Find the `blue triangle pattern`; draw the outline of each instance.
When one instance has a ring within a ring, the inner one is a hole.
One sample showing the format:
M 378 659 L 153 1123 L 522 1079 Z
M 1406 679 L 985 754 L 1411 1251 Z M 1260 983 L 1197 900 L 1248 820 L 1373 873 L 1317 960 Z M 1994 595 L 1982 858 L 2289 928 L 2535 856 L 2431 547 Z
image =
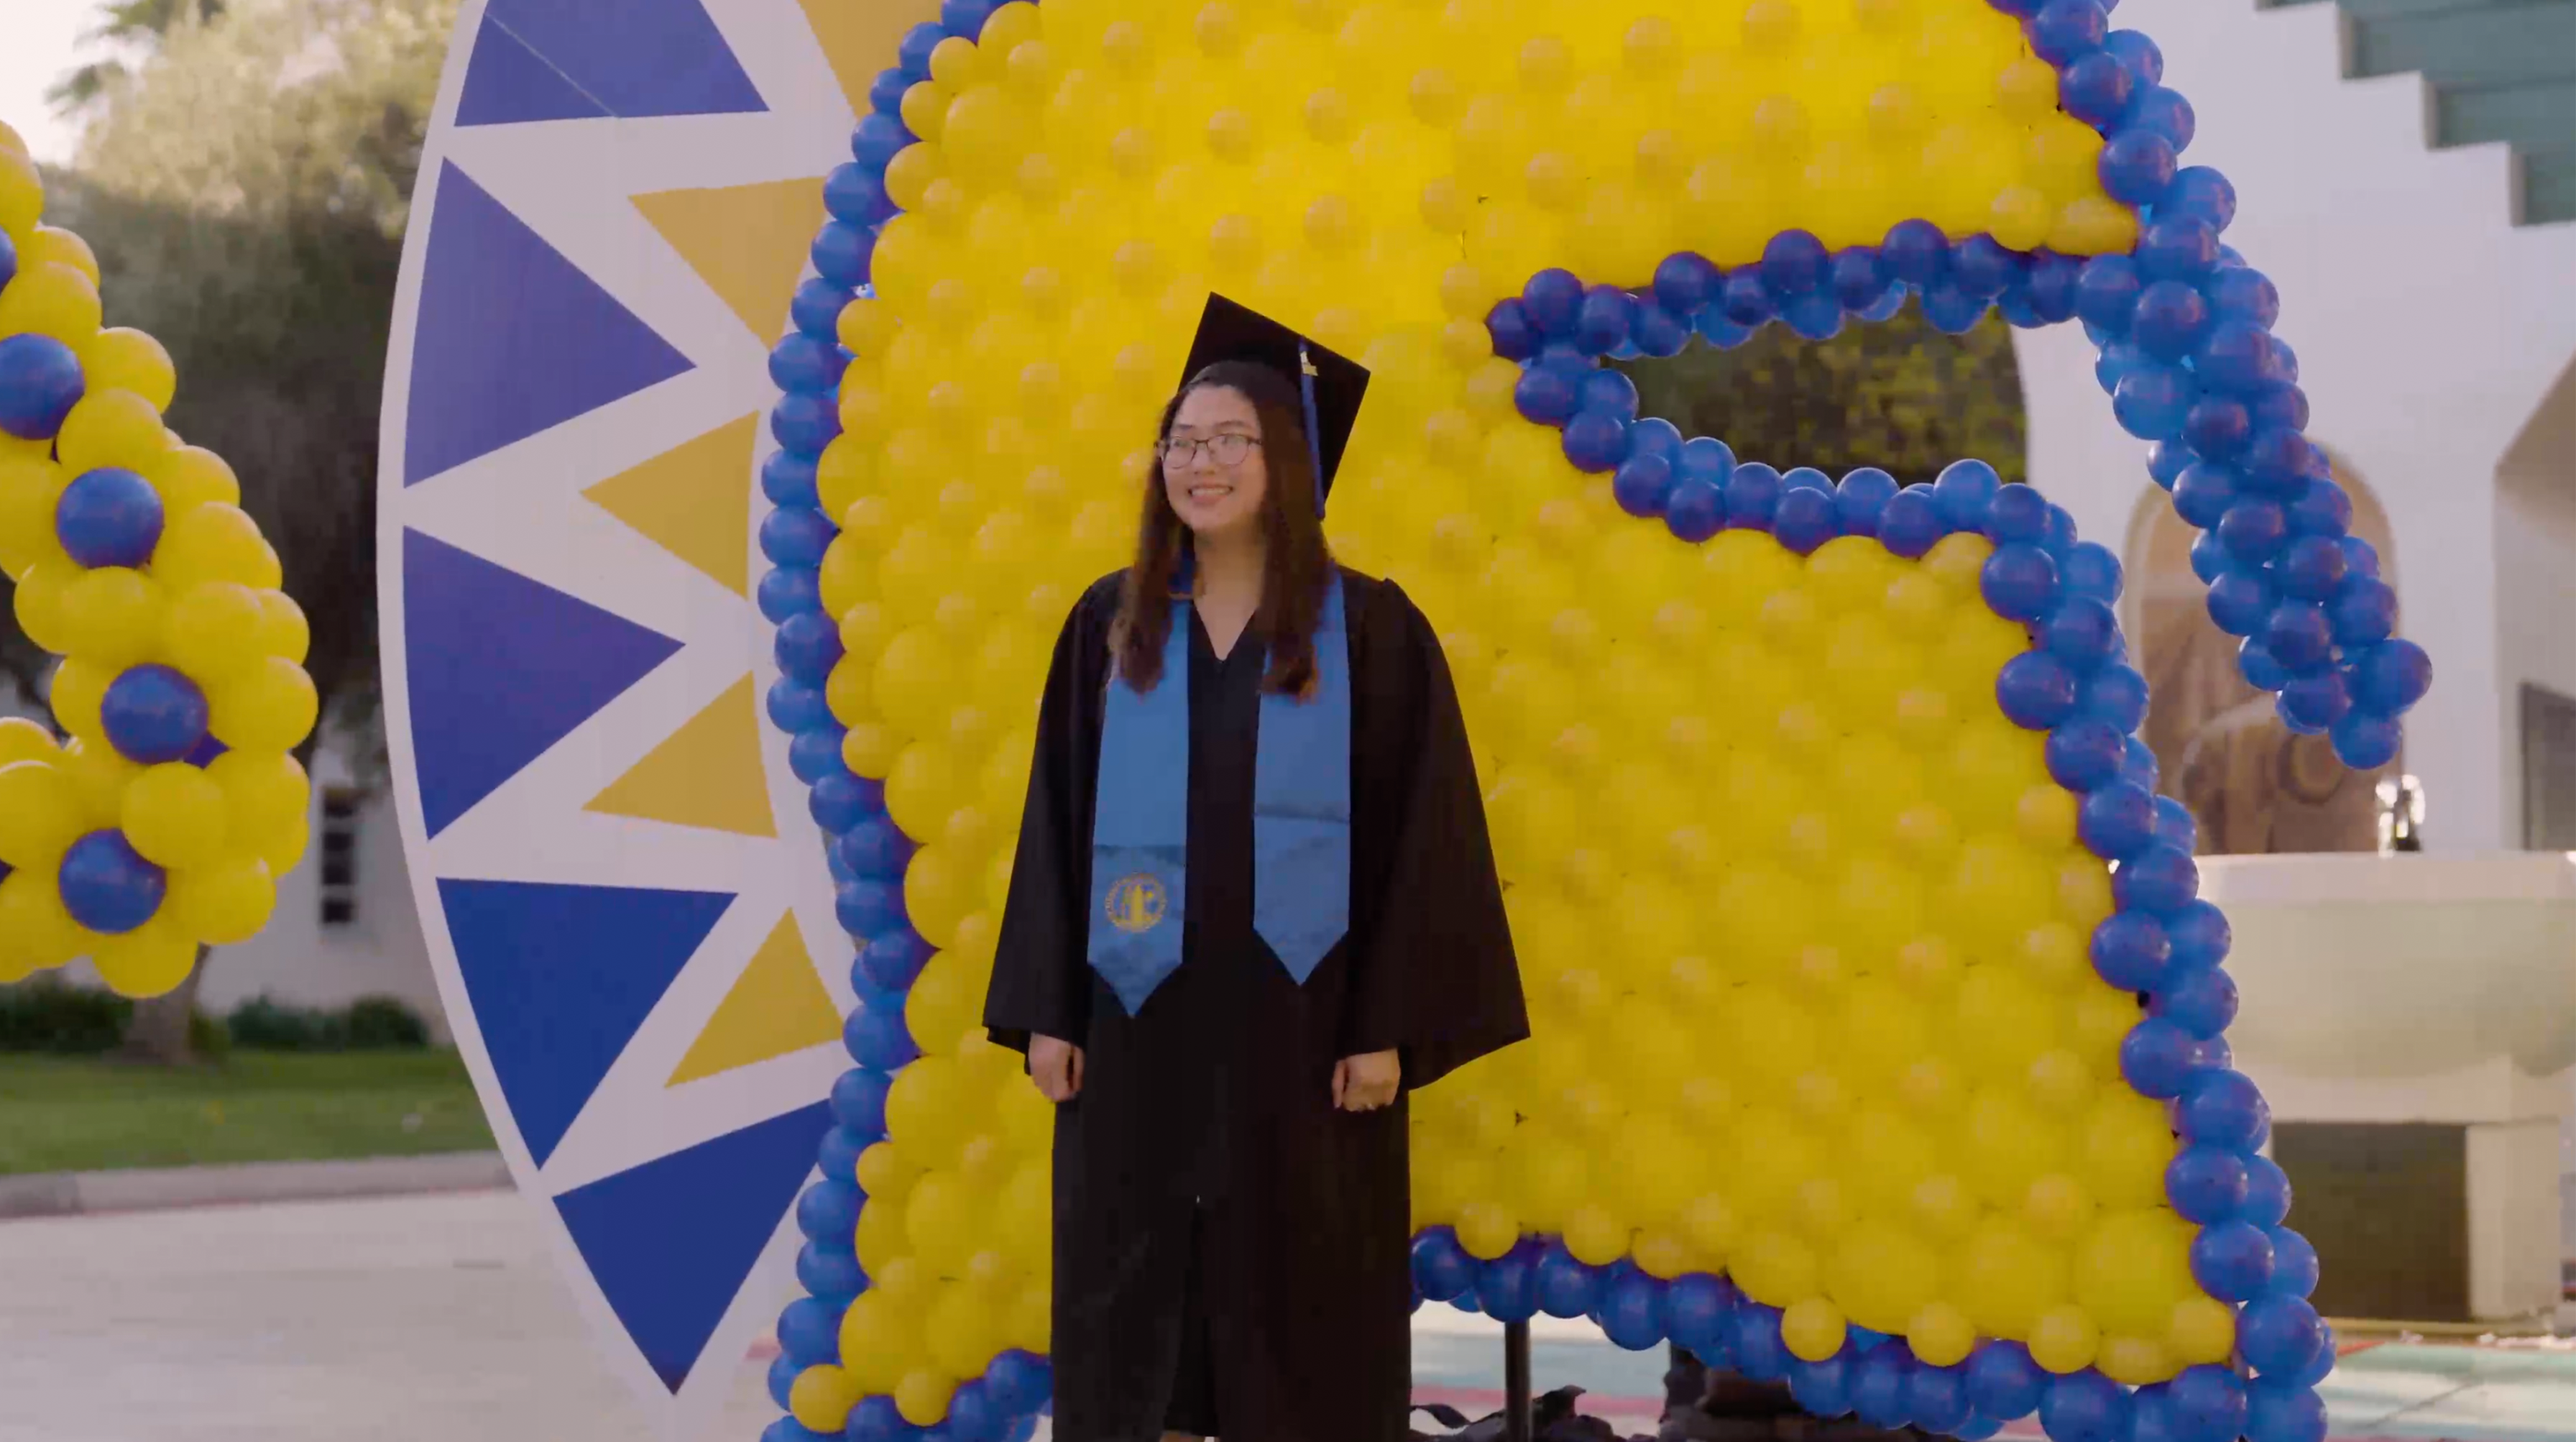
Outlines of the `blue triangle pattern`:
M 452 163 L 441 167 L 419 295 L 406 426 L 404 483 L 412 485 L 692 369 L 690 361 Z
M 533 51 L 488 11 L 477 32 L 454 122 L 460 127 L 584 118 L 608 118 L 609 109 Z
M 440 879 L 442 907 L 478 1034 L 519 1133 L 537 1164 L 544 1164 L 617 1057 L 734 899 L 731 894 L 612 887 Z
M 491 0 L 485 14 L 587 96 L 593 97 L 615 116 L 629 118 L 765 112 L 765 102 L 699 0 Z
M 427 835 L 435 836 L 680 649 L 679 642 L 418 532 L 405 530 L 403 547 L 406 665 L 419 792 Z
M 832 1122 L 828 1105 L 818 1103 L 589 1184 L 556 1198 L 556 1206 L 605 1299 L 658 1377 L 676 1393 L 813 1170 L 816 1149 Z

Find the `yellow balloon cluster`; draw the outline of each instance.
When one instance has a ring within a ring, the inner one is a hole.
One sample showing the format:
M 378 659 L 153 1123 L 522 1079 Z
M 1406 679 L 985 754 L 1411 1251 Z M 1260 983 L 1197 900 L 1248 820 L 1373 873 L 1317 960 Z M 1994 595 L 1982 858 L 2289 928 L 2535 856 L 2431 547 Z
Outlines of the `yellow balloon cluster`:
M 1480 1257 L 1552 1231 L 1590 1262 L 1631 1256 L 1656 1275 L 1719 1269 L 1790 1314 L 1795 1345 L 1822 1356 L 1850 1322 L 1909 1337 L 1926 1360 L 1957 1361 L 1978 1335 L 2026 1339 L 2045 1365 L 2143 1382 L 2227 1353 L 2231 1313 L 2196 1290 L 2159 1180 L 2174 1145 L 2160 1108 L 2119 1084 L 2115 1048 L 2140 1008 L 2091 974 L 2084 940 L 2111 905 L 2106 869 L 2074 842 L 2074 804 L 1992 700 L 1997 670 L 2029 640 L 1978 600 L 1983 540 L 1953 537 L 1918 564 L 1849 538 L 1801 559 L 1764 534 L 1730 533 L 1699 549 L 1626 515 L 1512 404 L 1519 368 L 1494 356 L 1481 317 L 1543 266 L 1636 287 L 1675 249 L 1738 264 L 1790 226 L 1837 245 L 1873 242 L 1901 218 L 2082 255 L 2126 247 L 2136 224 L 2091 178 L 2098 136 L 2056 111 L 2054 74 L 1984 0 L 1770 0 L 1663 15 L 1637 0 L 1255 5 L 1227 0 L 1052 0 L 1003 6 L 976 40 L 946 39 L 901 107 L 915 142 L 884 170 L 897 215 L 875 240 L 872 294 L 843 313 L 842 433 L 819 462 L 822 505 L 842 526 L 820 573 L 846 651 L 826 690 L 853 770 L 884 781 L 892 818 L 922 844 L 904 880 L 910 921 L 938 951 L 908 1002 L 923 1057 L 897 1076 L 887 1139 L 861 1161 L 860 1256 L 875 1285 L 847 1313 L 841 1362 L 799 1379 L 797 1417 L 822 1431 L 871 1394 L 926 1426 L 1000 1348 L 1046 1342 L 1047 1116 L 1015 1065 L 975 1034 L 1050 644 L 1079 588 L 1127 560 L 1153 423 L 1212 289 L 1299 326 L 1370 368 L 1369 397 L 1332 499 L 1328 532 L 1346 561 L 1399 579 L 1439 626 L 1473 723 L 1538 1037 L 1423 1094 L 1415 1114 L 1417 1222 L 1450 1224 Z
M 310 641 L 305 615 L 280 590 L 280 562 L 240 506 L 238 479 L 217 455 L 185 444 L 161 422 L 177 382 L 168 354 L 142 331 L 102 328 L 98 262 L 77 235 L 42 224 L 43 185 L 17 134 L 0 126 L 0 230 L 15 248 L 16 274 L 0 292 L 0 345 L 18 336 L 50 337 L 78 359 L 79 398 L 48 437 L 0 433 L 0 570 L 14 585 L 15 622 L 30 641 L 62 657 L 50 683 L 50 708 L 68 743 L 28 720 L 0 722 L 0 982 L 87 955 L 112 987 L 131 996 L 160 994 L 186 977 L 199 945 L 243 942 L 263 927 L 275 903 L 274 878 L 295 865 L 307 845 L 308 780 L 290 754 L 315 726 L 316 689 L 302 667 Z M 160 889 L 137 924 L 104 934 L 76 922 L 57 878 L 76 842 L 104 831 L 122 836 L 128 868 Z M 155 517 L 135 564 L 83 565 L 68 552 L 57 528 L 66 492 L 81 478 L 106 471 L 132 477 L 124 499 Z M 103 713 L 128 708 L 117 683 L 139 670 L 152 671 L 148 703 L 183 703 L 142 717 L 162 734 L 193 725 L 212 739 L 193 758 L 138 761 L 119 751 Z

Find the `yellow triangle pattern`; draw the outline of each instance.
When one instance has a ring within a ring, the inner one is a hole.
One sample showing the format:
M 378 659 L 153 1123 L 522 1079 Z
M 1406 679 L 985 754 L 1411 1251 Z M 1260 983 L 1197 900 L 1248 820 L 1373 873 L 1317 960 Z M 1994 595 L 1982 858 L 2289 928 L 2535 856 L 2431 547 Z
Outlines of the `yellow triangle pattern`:
M 587 804 L 587 811 L 765 838 L 777 836 L 760 749 L 761 733 L 753 677 L 746 675 Z
M 666 1083 L 675 1086 L 831 1042 L 840 1036 L 841 1018 L 817 975 L 792 913 L 782 916 Z
M 738 419 L 588 488 L 584 496 L 629 526 L 738 595 L 748 596 L 752 462 L 760 417 L 756 413 Z
M 847 0 L 799 0 L 821 50 L 834 72 L 856 117 L 870 113 L 869 91 L 879 71 L 893 63 L 901 37 L 915 25 L 939 19 L 939 0 L 880 0 L 867 4 L 854 4 Z
M 821 176 L 728 187 L 666 191 L 633 196 L 633 204 L 683 259 L 764 345 L 774 342 L 785 329 L 792 297 L 816 234 L 825 219 Z

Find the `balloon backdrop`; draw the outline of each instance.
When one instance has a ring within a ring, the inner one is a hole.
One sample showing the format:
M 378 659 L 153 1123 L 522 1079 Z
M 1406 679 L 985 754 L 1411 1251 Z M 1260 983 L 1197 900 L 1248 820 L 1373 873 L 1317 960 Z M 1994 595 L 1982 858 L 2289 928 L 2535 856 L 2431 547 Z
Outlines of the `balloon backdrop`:
M 767 698 L 829 844 L 859 995 L 820 1180 L 800 1205 L 807 1297 L 782 1317 L 776 1437 L 986 1439 L 1041 1401 L 1048 1331 L 1048 1110 L 976 1024 L 1025 783 L 1031 703 L 1070 598 L 1126 558 L 1153 420 L 1212 288 L 1304 328 L 1374 373 L 1328 526 L 1347 561 L 1397 577 L 1440 627 L 1476 741 L 1537 1035 L 1412 1099 L 1420 1293 L 1501 1316 L 1590 1316 L 1627 1348 L 1672 1341 L 1757 1377 L 1785 1378 L 1813 1410 L 1975 1438 L 2031 1412 L 2057 1438 L 2321 1436 L 2314 1384 L 2333 1362 L 2254 1086 L 2227 1064 L 2226 920 L 2196 894 L 2189 815 L 2155 797 L 2140 679 L 2115 623 L 2121 567 L 2059 508 L 1970 459 L 1911 487 L 1866 468 L 1838 478 L 1638 417 L 1635 390 L 1600 360 L 1738 343 L 1774 321 L 1816 340 L 1914 302 L 1941 328 L 2082 321 L 2113 411 L 2204 542 L 2211 616 L 2246 642 L 2244 674 L 2357 767 L 2384 763 L 2430 677 L 2315 445 L 2272 283 L 2222 243 L 2236 196 L 2217 171 L 2180 165 L 2194 125 L 2153 44 L 2091 0 L 1755 0 L 1742 7 L 1514 0 L 1449 5 L 950 0 L 877 80 L 779 345 L 762 596 L 783 676 Z
M 0 719 L 0 983 L 87 956 L 112 988 L 138 998 L 168 991 L 188 975 L 200 944 L 241 943 L 263 928 L 275 903 L 274 879 L 295 865 L 307 845 L 308 778 L 291 755 L 316 725 L 317 692 L 302 667 L 310 637 L 303 613 L 279 590 L 280 562 L 240 506 L 238 480 L 220 457 L 186 444 L 161 421 L 177 383 L 168 354 L 142 331 L 103 328 L 97 262 L 77 235 L 42 224 L 43 185 L 17 134 L 0 125 L 0 570 L 13 584 L 15 622 L 30 641 L 61 658 L 50 679 L 50 709 L 67 742 L 30 720 Z

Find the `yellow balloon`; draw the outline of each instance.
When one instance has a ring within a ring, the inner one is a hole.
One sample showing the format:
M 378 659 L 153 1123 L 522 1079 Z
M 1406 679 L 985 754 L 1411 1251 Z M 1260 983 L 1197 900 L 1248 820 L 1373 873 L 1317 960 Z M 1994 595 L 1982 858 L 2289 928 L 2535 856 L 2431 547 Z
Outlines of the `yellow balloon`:
M 51 760 L 59 754 L 59 749 L 51 733 L 36 722 L 18 717 L 0 718 L 0 767 L 23 761 Z
M 319 698 L 312 680 L 298 665 L 281 657 L 267 656 L 208 687 L 211 732 L 228 747 L 246 751 L 277 752 L 299 745 L 312 731 L 318 718 Z
M 79 795 L 83 818 L 89 828 L 113 827 L 119 823 L 125 789 L 144 768 L 120 755 L 104 742 L 94 743 L 76 737 L 66 746 L 60 767 Z
M 81 833 L 86 819 L 79 788 L 65 767 L 54 760 L 26 760 L 0 766 L 0 860 L 20 872 L 33 874 L 49 868 Z
M 91 959 L 104 982 L 119 995 L 139 999 L 167 994 L 181 983 L 196 964 L 198 943 L 162 913 L 130 933 L 100 939 L 92 946 Z
M 66 473 L 77 476 L 94 469 L 116 467 L 142 473 L 171 445 L 171 438 L 163 424 L 158 408 L 142 396 L 124 390 L 92 389 L 69 412 L 56 439 L 57 454 Z
M 238 945 L 256 936 L 267 923 L 276 905 L 276 887 L 266 863 L 254 856 L 236 856 L 172 872 L 166 906 L 175 923 L 188 934 L 209 945 Z
M 2175 1304 L 2163 1338 L 2170 1355 L 2181 1366 L 2224 1363 L 2232 1356 L 2235 1343 L 2236 1313 L 2232 1307 L 2205 1295 L 2187 1297 Z
M 278 561 L 249 516 L 234 505 L 209 502 L 170 515 L 152 562 L 154 573 L 166 586 L 181 590 L 211 582 L 234 582 L 259 590 L 278 587 L 282 576 Z
M 1844 1343 L 1848 1330 L 1842 1311 L 1826 1298 L 1810 1296 L 1790 1305 L 1781 1316 L 1782 1340 L 1793 1355 L 1805 1361 L 1820 1362 L 1835 1355 Z
M 104 696 L 118 672 L 92 661 L 73 656 L 58 664 L 49 683 L 49 707 L 63 731 L 75 736 L 95 738 L 102 736 L 101 708 Z
M 56 262 L 22 266 L 16 278 L 0 294 L 0 336 L 27 333 L 47 335 L 78 351 L 98 333 L 103 315 L 97 285 L 75 268 Z M 10 162 L 0 160 L 0 173 Z
M 5 232 L 22 248 L 31 237 L 43 212 L 44 190 L 38 171 L 27 155 L 23 141 L 12 132 L 8 138 L 16 143 L 0 148 L 0 232 Z
M 962 1282 L 943 1283 L 937 1300 L 931 1306 L 926 1328 L 927 1349 L 936 1367 L 953 1376 L 980 1376 L 1003 1349 L 999 1332 L 1005 1320 L 991 1298 L 978 1287 Z
M 290 826 L 245 836 L 245 843 L 254 855 L 265 864 L 273 876 L 284 876 L 292 872 L 300 863 L 310 845 L 310 824 L 300 819 Z
M 13 128 L 4 122 L 0 122 L 0 154 L 5 154 L 23 160 L 28 157 L 28 151 L 22 136 Z
M 236 583 L 218 582 L 194 586 L 173 597 L 164 616 L 162 643 L 169 661 L 203 686 L 231 676 L 257 661 L 262 653 L 258 643 L 265 613 L 259 593 Z
M 839 1335 L 841 1363 L 864 1393 L 886 1394 L 897 1385 L 920 1345 L 914 1328 L 889 1296 L 879 1289 L 858 1296 L 843 1317 Z
M 1947 1301 L 1935 1301 L 1916 1313 L 1905 1329 L 1906 1340 L 1918 1359 L 1930 1366 L 1952 1366 L 1967 1359 L 1976 1341 L 1976 1327 L 1959 1307 Z
M 48 225 L 38 225 L 20 250 L 19 261 L 22 268 L 34 264 L 61 264 L 79 272 L 95 287 L 101 282 L 101 272 L 94 251 L 80 236 L 68 230 Z
M 207 504 L 237 507 L 242 497 L 238 480 L 230 465 L 212 452 L 197 446 L 179 446 L 156 455 L 143 473 L 162 498 L 165 516 L 179 514 Z
M 176 393 L 176 372 L 167 350 L 151 336 L 139 330 L 119 327 L 102 330 L 80 354 L 85 376 L 92 391 L 124 391 L 140 397 L 158 412 L 167 410 Z
M 256 644 L 260 650 L 300 667 L 308 660 L 311 641 L 310 621 L 301 607 L 283 591 L 273 588 L 256 592 L 262 615 L 256 633 Z
M 788 1411 L 800 1424 L 816 1432 L 837 1433 L 847 1427 L 849 1414 L 861 1395 L 857 1381 L 839 1366 L 825 1364 L 807 1368 L 798 1374 L 791 1385 Z
M 0 962 L 25 972 L 63 965 L 81 952 L 86 937 L 64 908 L 53 877 L 42 870 L 20 870 L 0 879 Z
M 218 757 L 206 767 L 206 774 L 222 788 L 234 832 L 244 836 L 267 836 L 309 823 L 311 786 L 301 765 L 283 752 L 261 753 L 234 749 Z
M 209 865 L 222 855 L 230 839 L 224 795 L 219 785 L 198 768 L 181 762 L 146 767 L 125 789 L 120 824 L 133 848 L 143 857 L 169 870 Z
M 956 1379 L 937 1370 L 925 1367 L 906 1373 L 893 1391 L 897 1409 L 904 1419 L 918 1426 L 933 1426 L 945 1417 L 957 1385 Z
M 66 597 L 72 586 L 85 574 L 65 557 L 56 556 L 41 559 L 19 574 L 12 603 L 14 616 L 21 634 L 42 650 L 58 654 L 70 650 L 69 625 L 66 615 Z
M 54 529 L 54 515 L 67 478 L 60 468 L 41 456 L 0 455 L 0 575 L 14 578 L 41 561 L 67 562 Z
M 2073 1374 L 2094 1362 L 2102 1338 L 2097 1324 L 2080 1305 L 2064 1304 L 2041 1313 L 2032 1325 L 2027 1345 L 2035 1361 L 2046 1371 L 2059 1375 Z
M 65 651 L 116 670 L 148 658 L 159 641 L 167 607 L 164 590 L 153 577 L 127 567 L 106 567 L 84 571 L 64 589 L 61 602 Z

